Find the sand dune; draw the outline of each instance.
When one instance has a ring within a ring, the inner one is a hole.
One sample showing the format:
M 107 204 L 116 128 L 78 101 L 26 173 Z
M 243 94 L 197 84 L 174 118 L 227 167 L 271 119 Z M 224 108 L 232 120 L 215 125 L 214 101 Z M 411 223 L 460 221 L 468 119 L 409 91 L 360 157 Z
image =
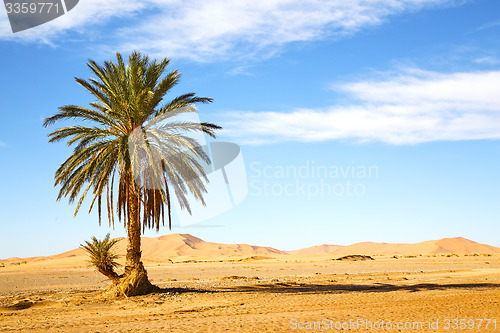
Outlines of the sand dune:
M 292 251 L 287 251 L 291 254 L 296 255 L 314 255 L 329 254 L 334 252 L 344 247 L 345 246 L 339 245 L 332 245 L 322 244 L 324 245 L 315 246 L 301 249 Z
M 468 239 L 461 237 L 447 238 L 412 244 L 400 243 L 380 243 L 368 242 L 358 243 L 346 246 L 336 245 L 327 245 L 315 246 L 295 251 L 290 251 L 290 253 L 297 254 L 312 255 L 331 254 L 335 255 L 358 254 L 406 255 L 423 254 L 457 253 L 500 253 L 500 248 L 484 244 L 477 243 Z
M 162 236 L 155 238 L 143 238 L 142 241 L 143 256 L 145 257 L 161 259 L 182 256 L 210 257 L 227 256 L 278 255 L 287 253 L 285 251 L 281 251 L 270 247 L 254 246 L 246 244 L 223 244 L 207 242 L 188 234 L 172 234 L 170 235 Z M 118 244 L 125 250 L 126 246 L 125 241 Z
M 340 255 L 347 254 L 362 254 L 371 255 L 375 254 L 390 255 L 436 254 L 451 253 L 463 254 L 468 253 L 500 253 L 500 248 L 478 243 L 461 237 L 454 238 L 447 238 L 422 242 L 413 244 L 395 243 L 382 243 L 364 242 L 351 245 L 340 248 L 332 253 Z
M 255 246 L 244 244 L 223 244 L 208 242 L 188 234 L 179 234 L 178 233 L 154 238 L 143 237 L 142 242 L 143 258 L 147 260 L 165 260 L 181 257 L 212 258 L 229 256 L 239 257 L 289 255 L 347 255 L 351 254 L 370 255 L 407 255 L 455 253 L 459 254 L 472 253 L 500 253 L 500 248 L 475 242 L 461 237 L 427 241 L 413 244 L 395 243 L 384 243 L 364 242 L 346 246 L 325 244 L 293 251 L 281 251 L 271 247 Z M 19 258 L 11 258 L 0 262 L 17 262 L 21 261 L 36 262 L 47 260 L 68 260 L 69 258 L 85 260 L 86 256 L 83 249 L 80 248 L 49 257 Z M 118 243 L 116 249 L 117 253 L 124 254 L 126 250 L 126 240 L 122 238 Z
M 243 256 L 266 255 L 286 255 L 287 251 L 281 251 L 270 247 L 254 246 L 246 244 L 223 244 L 206 242 L 194 236 L 187 234 L 177 234 L 166 235 L 154 238 L 143 237 L 141 245 L 143 258 L 149 259 L 162 260 L 183 256 L 202 258 L 210 258 L 224 256 L 235 256 L 239 257 Z M 45 258 L 50 259 L 60 259 L 74 257 L 85 256 L 85 251 L 80 248 Z M 117 244 L 115 249 L 116 253 L 125 254 L 127 243 L 125 238 L 121 238 Z M 37 257 L 38 260 L 44 257 Z
M 355 254 L 362 254 L 371 255 L 375 254 L 388 255 L 440 254 L 447 253 L 467 254 L 465 253 L 500 253 L 500 248 L 475 242 L 461 237 L 447 238 L 438 240 L 434 240 L 411 244 L 403 243 L 384 243 L 366 242 L 358 243 L 346 246 L 334 245 L 324 245 L 311 247 L 289 252 L 293 254 L 313 255 L 330 254 L 338 255 Z

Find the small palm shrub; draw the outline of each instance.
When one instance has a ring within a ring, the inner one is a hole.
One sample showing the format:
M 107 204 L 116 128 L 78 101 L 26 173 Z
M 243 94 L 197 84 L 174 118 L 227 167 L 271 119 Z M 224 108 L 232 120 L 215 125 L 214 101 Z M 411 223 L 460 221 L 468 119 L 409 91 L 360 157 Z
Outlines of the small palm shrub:
M 86 245 L 81 245 L 88 255 L 90 264 L 96 268 L 96 270 L 103 274 L 116 283 L 119 278 L 118 274 L 113 270 L 121 266 L 116 260 L 120 257 L 114 253 L 112 249 L 119 241 L 119 239 L 110 239 L 110 234 L 108 233 L 104 239 L 100 240 L 95 237 L 96 236 L 92 237 L 92 242 L 85 241 Z

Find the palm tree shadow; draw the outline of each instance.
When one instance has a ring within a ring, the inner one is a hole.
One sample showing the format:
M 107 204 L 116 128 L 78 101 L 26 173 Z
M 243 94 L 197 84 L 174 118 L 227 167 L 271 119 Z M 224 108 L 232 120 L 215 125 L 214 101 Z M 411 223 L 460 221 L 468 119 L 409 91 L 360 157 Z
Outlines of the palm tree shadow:
M 163 294 L 168 293 L 216 293 L 239 292 L 276 293 L 300 293 L 321 294 L 330 293 L 334 294 L 339 293 L 370 293 L 383 292 L 402 291 L 415 292 L 433 290 L 458 290 L 475 289 L 500 288 L 500 284 L 490 283 L 437 284 L 425 283 L 406 285 L 397 285 L 381 283 L 367 284 L 308 284 L 286 283 L 275 283 L 273 284 L 263 284 L 223 287 L 211 289 L 193 288 L 159 288 L 154 292 Z
M 221 292 L 218 290 L 214 290 L 198 288 L 178 287 L 170 287 L 172 288 L 167 287 L 163 288 L 161 287 L 155 286 L 156 288 L 152 292 L 152 293 L 165 294 L 173 294 L 194 293 L 212 293 Z
M 500 284 L 484 283 L 450 284 L 435 284 L 425 283 L 409 285 L 397 285 L 381 283 L 369 284 L 296 284 L 277 283 L 275 284 L 270 284 L 251 286 L 239 286 L 225 289 L 228 291 L 245 291 L 271 293 L 332 293 L 355 292 L 379 292 L 404 291 L 415 292 L 428 290 L 470 289 L 493 288 L 499 288 Z

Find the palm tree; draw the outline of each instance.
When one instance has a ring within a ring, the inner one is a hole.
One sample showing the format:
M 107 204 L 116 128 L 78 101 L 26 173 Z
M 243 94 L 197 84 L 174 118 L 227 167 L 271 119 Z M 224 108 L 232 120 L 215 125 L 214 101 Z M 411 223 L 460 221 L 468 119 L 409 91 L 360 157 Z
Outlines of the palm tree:
M 111 280 L 117 282 L 119 281 L 120 277 L 113 269 L 121 265 L 116 261 L 119 256 L 113 253 L 112 250 L 113 246 L 121 240 L 119 239 L 110 239 L 110 233 L 108 233 L 103 240 L 99 240 L 95 237 L 92 237 L 92 242 L 86 241 L 86 245 L 80 245 L 86 251 L 89 256 L 89 260 L 90 264 L 96 268 L 96 270 L 106 276 Z
M 49 143 L 67 139 L 68 146 L 74 145 L 73 153 L 55 172 L 55 186 L 61 185 L 57 200 L 67 196 L 71 204 L 77 199 L 75 217 L 87 195 L 91 193 L 90 214 L 96 202 L 100 224 L 104 195 L 109 225 L 114 227 L 115 218 L 114 207 L 115 188 L 114 181 L 118 175 L 116 206 L 119 221 L 123 219 L 128 241 L 124 274 L 113 280 L 119 292 L 128 295 L 147 293 L 153 288 L 141 261 L 141 231 L 154 227 L 158 231 L 160 223 L 164 224 L 164 212 L 167 207 L 169 229 L 171 226 L 171 210 L 170 193 L 175 193 L 181 207 L 190 211 L 187 195 L 191 194 L 204 204 L 203 195 L 206 191 L 204 184 L 207 180 L 203 163 L 209 161 L 207 154 L 196 140 L 188 136 L 188 132 L 203 133 L 216 138 L 215 131 L 222 128 L 211 123 L 177 120 L 179 114 L 197 111 L 193 106 L 197 103 L 211 103 L 212 98 L 198 97 L 193 93 L 184 94 L 167 101 L 163 100 L 171 88 L 178 83 L 181 74 L 176 70 L 166 73 L 170 59 L 150 60 L 148 56 L 133 51 L 128 58 L 128 64 L 124 63 L 122 56 L 118 52 L 116 63 L 107 60 L 102 67 L 90 59 L 87 65 L 96 77 L 87 80 L 76 78 L 77 82 L 96 98 L 88 107 L 69 105 L 61 107 L 55 115 L 45 119 L 43 125 L 46 127 L 64 120 L 85 121 L 91 124 L 62 127 L 49 134 Z

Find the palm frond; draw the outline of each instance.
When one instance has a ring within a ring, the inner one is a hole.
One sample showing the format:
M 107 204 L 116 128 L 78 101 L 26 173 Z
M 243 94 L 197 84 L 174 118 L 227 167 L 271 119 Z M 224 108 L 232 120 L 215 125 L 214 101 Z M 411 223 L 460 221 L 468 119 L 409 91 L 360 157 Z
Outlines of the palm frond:
M 86 245 L 80 245 L 86 251 L 89 258 L 89 263 L 93 266 L 99 271 L 112 271 L 116 268 L 121 266 L 116 260 L 120 257 L 113 252 L 113 248 L 121 239 L 110 239 L 110 234 L 108 233 L 104 239 L 100 240 L 93 236 L 91 242 L 85 241 Z
M 73 147 L 73 153 L 60 165 L 55 174 L 55 186 L 60 186 L 58 200 L 67 197 L 70 203 L 77 201 L 75 216 L 88 195 L 91 200 L 89 213 L 96 203 L 100 222 L 103 205 L 107 210 L 109 224 L 114 226 L 114 212 L 116 208 L 119 221 L 123 218 L 126 227 L 129 222 L 130 203 L 140 202 L 142 228 L 157 228 L 164 222 L 164 209 L 168 210 L 169 227 L 171 226 L 170 195 L 175 194 L 181 207 L 191 212 L 187 198 L 189 193 L 205 204 L 203 196 L 206 191 L 206 168 L 203 164 L 207 162 L 208 156 L 196 141 L 188 133 L 202 133 L 214 137 L 221 127 L 207 122 L 198 123 L 176 120 L 175 116 L 188 112 L 196 112 L 195 104 L 212 102 L 211 98 L 197 96 L 193 93 L 184 94 L 165 102 L 166 95 L 179 82 L 181 75 L 178 70 L 166 72 L 170 59 L 153 60 L 137 52 L 131 52 L 126 64 L 121 54 L 117 53 L 115 62 L 110 60 L 101 65 L 90 59 L 87 64 L 94 77 L 87 80 L 79 78 L 74 79 L 96 99 L 86 107 L 70 105 L 61 106 L 56 114 L 44 120 L 43 125 L 47 127 L 63 121 L 88 122 L 89 125 L 74 124 L 56 129 L 48 135 L 50 142 L 67 141 L 68 146 Z M 145 145 L 131 148 L 131 135 L 138 130 L 140 139 L 145 141 Z M 149 124 L 162 120 L 161 125 L 150 129 Z M 140 167 L 139 177 L 134 177 L 133 167 Z M 116 173 L 118 177 L 116 194 L 113 180 Z

